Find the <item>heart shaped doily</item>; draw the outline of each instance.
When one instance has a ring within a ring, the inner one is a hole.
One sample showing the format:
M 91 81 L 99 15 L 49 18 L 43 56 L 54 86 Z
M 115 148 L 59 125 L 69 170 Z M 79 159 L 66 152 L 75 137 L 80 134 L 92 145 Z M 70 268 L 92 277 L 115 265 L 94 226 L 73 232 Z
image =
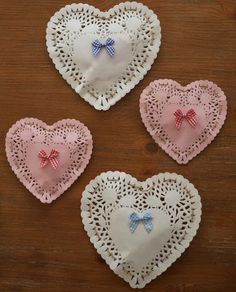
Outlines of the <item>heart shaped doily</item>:
M 143 182 L 139 182 L 134 178 L 127 174 L 122 172 L 107 172 L 101 174 L 89 183 L 83 193 L 81 203 L 81 214 L 84 226 L 91 241 L 98 252 L 114 272 L 121 277 L 134 288 L 142 288 L 148 283 L 162 273 L 175 262 L 189 245 L 195 235 L 200 223 L 201 211 L 201 203 L 199 193 L 188 180 L 177 174 L 164 173 L 152 177 Z
M 142 120 L 148 131 L 159 146 L 174 159 L 181 164 L 185 164 L 203 150 L 215 137 L 219 132 L 225 120 L 227 111 L 227 104 L 226 97 L 221 89 L 215 84 L 209 81 L 196 81 L 184 87 L 175 81 L 165 79 L 161 79 L 153 82 L 142 92 L 140 100 L 140 109 Z
M 6 151 L 7 157 L 12 169 L 18 178 L 29 191 L 43 203 L 50 203 L 57 198 L 70 187 L 73 182 L 77 179 L 84 170 L 88 163 L 91 157 L 93 144 L 90 132 L 86 126 L 77 120 L 69 119 L 61 120 L 50 126 L 39 120 L 34 118 L 25 118 L 18 121 L 11 127 L 6 136 Z
M 65 6 L 52 17 L 48 23 L 46 35 L 48 52 L 56 67 L 63 77 L 79 95 L 98 110 L 107 110 L 129 92 L 144 76 L 150 68 L 159 51 L 161 35 L 160 23 L 156 15 L 144 5 L 134 2 L 126 2 L 115 6 L 107 12 L 102 12 L 92 6 L 85 4 L 74 4 Z

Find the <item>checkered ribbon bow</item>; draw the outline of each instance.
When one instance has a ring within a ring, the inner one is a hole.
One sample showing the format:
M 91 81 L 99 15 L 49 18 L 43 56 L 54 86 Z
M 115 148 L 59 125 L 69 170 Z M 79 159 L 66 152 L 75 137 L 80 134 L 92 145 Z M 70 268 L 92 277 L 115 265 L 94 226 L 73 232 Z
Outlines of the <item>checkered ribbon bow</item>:
M 47 154 L 44 150 L 40 150 L 39 154 L 38 154 L 41 159 L 41 165 L 42 169 L 44 167 L 50 163 L 55 170 L 58 166 L 58 160 L 57 158 L 59 154 L 60 153 L 56 150 L 54 149 L 53 148 L 48 156 Z
M 106 48 L 107 52 L 111 57 L 114 56 L 115 52 L 115 50 L 113 46 L 115 42 L 114 40 L 109 37 L 106 41 L 105 44 L 101 43 L 97 38 L 96 40 L 92 42 L 92 52 L 95 57 L 99 52 L 100 52 L 102 48 Z
M 153 228 L 152 218 L 153 220 L 153 218 L 151 214 L 147 212 L 140 216 L 135 212 L 133 212 L 130 216 L 130 220 L 129 227 L 132 233 L 134 233 L 139 223 L 142 222 L 147 232 L 150 233 Z
M 179 109 L 177 110 L 176 110 L 174 114 L 175 118 L 175 124 L 177 129 L 181 129 L 180 128 L 184 119 L 186 119 L 190 125 L 194 128 L 196 125 L 196 112 L 192 109 L 188 110 L 186 114 L 182 114 L 184 113 Z

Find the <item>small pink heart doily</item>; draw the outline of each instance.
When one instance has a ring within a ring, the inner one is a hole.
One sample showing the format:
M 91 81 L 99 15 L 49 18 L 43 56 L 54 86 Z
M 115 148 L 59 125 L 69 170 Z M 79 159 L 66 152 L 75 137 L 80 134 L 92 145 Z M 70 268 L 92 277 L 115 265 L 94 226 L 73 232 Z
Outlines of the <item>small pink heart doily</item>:
M 166 79 L 160 79 L 153 82 L 143 90 L 140 100 L 140 111 L 143 122 L 146 128 L 153 138 L 156 143 L 169 155 L 180 164 L 185 164 L 202 151 L 207 145 L 211 143 L 220 130 L 225 120 L 227 112 L 227 103 L 225 94 L 217 85 L 209 81 L 196 81 L 191 83 L 186 86 L 182 86 L 175 81 Z M 194 117 L 187 118 L 189 112 L 194 112 Z M 176 111 L 181 113 L 179 121 L 176 117 Z
M 65 119 L 57 122 L 50 126 L 40 120 L 33 118 L 25 118 L 18 121 L 11 127 L 6 136 L 6 150 L 7 158 L 13 171 L 18 178 L 29 191 L 43 203 L 50 203 L 57 198 L 70 187 L 75 180 L 79 177 L 86 167 L 90 159 L 92 153 L 93 143 L 91 134 L 87 127 L 77 120 L 71 119 Z

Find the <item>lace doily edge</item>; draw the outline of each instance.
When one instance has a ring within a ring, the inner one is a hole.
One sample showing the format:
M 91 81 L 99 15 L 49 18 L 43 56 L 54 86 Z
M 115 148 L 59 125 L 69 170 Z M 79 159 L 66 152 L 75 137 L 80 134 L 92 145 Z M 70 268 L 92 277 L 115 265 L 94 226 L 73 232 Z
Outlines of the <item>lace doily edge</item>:
M 145 285 L 149 283 L 168 269 L 184 252 L 189 246 L 198 231 L 201 220 L 202 210 L 201 198 L 198 191 L 190 181 L 182 176 L 175 173 L 160 173 L 149 178 L 144 181 L 139 181 L 134 177 L 124 172 L 116 171 L 109 171 L 107 172 L 103 172 L 90 181 L 86 187 L 82 194 L 81 201 L 81 216 L 84 228 L 88 236 L 90 241 L 99 254 L 105 261 L 111 270 L 121 278 L 127 282 L 132 288 L 136 288 L 140 289 L 145 287 Z M 189 188 L 195 197 L 195 204 L 199 207 L 195 209 L 195 220 L 191 228 L 191 233 L 188 233 L 188 241 L 185 240 L 181 250 L 177 250 L 169 257 L 168 261 L 163 263 L 160 269 L 156 268 L 151 274 L 138 284 L 133 284 L 130 280 L 129 275 L 123 274 L 121 269 L 120 271 L 115 269 L 112 264 L 113 264 L 112 257 L 105 251 L 99 248 L 100 246 L 99 242 L 96 235 L 90 223 L 89 215 L 86 207 L 87 203 L 86 196 L 92 191 L 94 186 L 96 186 L 96 181 L 101 178 L 115 178 L 120 176 L 129 179 L 140 187 L 144 187 L 150 182 L 161 177 L 165 177 L 169 179 L 173 179 L 180 180 L 186 184 Z
M 52 16 L 47 25 L 46 34 L 46 45 L 48 53 L 53 62 L 55 67 L 63 78 L 75 91 L 82 98 L 97 110 L 103 110 L 105 111 L 109 109 L 119 101 L 135 87 L 145 76 L 151 68 L 155 60 L 160 49 L 161 43 L 161 29 L 160 22 L 156 14 L 150 8 L 145 5 L 141 3 L 133 2 L 121 2 L 113 7 L 106 11 L 102 11 L 95 7 L 91 5 L 80 3 L 78 4 L 74 3 L 63 7 Z M 50 24 L 54 19 L 55 16 L 59 16 L 68 9 L 73 8 L 79 8 L 86 7 L 92 14 L 92 12 L 102 17 L 108 18 L 111 14 L 116 12 L 120 8 L 125 8 L 127 5 L 129 9 L 130 8 L 140 8 L 146 13 L 150 15 L 150 17 L 154 17 L 157 23 L 159 38 L 155 43 L 152 53 L 148 59 L 149 61 L 145 68 L 142 68 L 142 73 L 137 74 L 132 80 L 126 88 L 126 90 L 119 94 L 118 93 L 110 98 L 109 99 L 106 107 L 100 106 L 94 101 L 94 97 L 87 93 L 88 94 L 81 95 L 80 88 L 76 88 L 77 86 L 77 82 L 72 80 L 66 76 L 66 74 L 63 69 L 64 68 L 59 59 L 55 57 L 54 52 L 51 45 L 51 38 Z
M 164 151 L 174 160 L 179 164 L 186 164 L 191 160 L 194 158 L 204 150 L 208 145 L 212 143 L 212 142 L 219 133 L 225 122 L 225 121 L 227 114 L 227 101 L 226 96 L 221 88 L 216 84 L 211 81 L 205 80 L 197 80 L 190 83 L 185 86 L 183 86 L 179 83 L 174 80 L 170 79 L 157 79 L 159 80 L 152 81 L 143 91 L 140 96 L 139 105 L 140 113 L 142 120 L 143 123 L 146 129 L 153 139 L 162 149 Z M 224 113 L 224 118 L 220 120 L 219 127 L 216 129 L 212 131 L 212 134 L 204 145 L 203 143 L 203 147 L 198 148 L 193 154 L 189 155 L 187 159 L 183 161 L 179 159 L 172 156 L 172 152 L 166 144 L 163 144 L 161 140 L 158 139 L 152 135 L 152 130 L 150 126 L 146 121 L 145 116 L 146 114 L 145 109 L 143 106 L 143 101 L 147 97 L 146 94 L 148 94 L 148 90 L 150 90 L 155 84 L 160 82 L 164 83 L 168 83 L 170 81 L 181 89 L 186 89 L 186 90 L 191 87 L 194 83 L 201 83 L 209 85 L 213 88 L 219 91 L 219 93 L 222 99 L 222 102 L 224 102 L 222 109 Z
M 43 121 L 36 118 L 22 118 L 14 123 L 9 129 L 6 135 L 5 142 L 5 150 L 7 159 L 12 170 L 15 175 L 19 180 L 26 188 L 32 194 L 43 203 L 45 203 L 49 204 L 56 200 L 59 197 L 66 191 L 70 188 L 70 187 L 78 178 L 84 171 L 86 168 L 91 158 L 93 149 L 93 141 L 91 133 L 89 129 L 81 122 L 77 120 L 73 119 L 63 119 L 56 122 L 51 125 L 49 125 L 44 122 Z M 31 185 L 25 184 L 25 182 L 22 177 L 23 176 L 18 176 L 18 172 L 17 171 L 14 167 L 14 160 L 11 155 L 11 151 L 8 148 L 8 142 L 11 134 L 13 134 L 18 127 L 18 125 L 24 122 L 37 122 L 37 124 L 43 127 L 48 130 L 52 129 L 56 126 L 62 122 L 66 122 L 65 121 L 73 123 L 76 123 L 80 125 L 84 128 L 87 135 L 88 135 L 89 141 L 90 146 L 88 150 L 88 153 L 85 160 L 84 159 L 83 167 L 77 173 L 77 177 L 76 175 L 74 179 L 69 182 L 63 185 L 63 190 L 62 188 L 52 196 L 50 201 L 44 200 L 41 195 L 40 195 L 36 192 L 34 190 Z

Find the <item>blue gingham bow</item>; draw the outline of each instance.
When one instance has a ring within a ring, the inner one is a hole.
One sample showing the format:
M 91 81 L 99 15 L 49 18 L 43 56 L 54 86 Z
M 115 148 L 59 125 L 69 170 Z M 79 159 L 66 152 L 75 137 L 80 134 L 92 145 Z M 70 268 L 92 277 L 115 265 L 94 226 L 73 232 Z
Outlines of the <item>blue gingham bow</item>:
M 153 220 L 153 218 L 151 214 L 147 212 L 140 216 L 135 212 L 132 212 L 130 216 L 130 220 L 129 227 L 132 233 L 135 231 L 139 223 L 142 222 L 147 232 L 150 233 L 153 228 L 152 218 Z
M 92 42 L 92 52 L 95 57 L 98 53 L 99 53 L 102 48 L 106 48 L 107 52 L 111 57 L 114 56 L 115 52 L 115 50 L 113 46 L 115 42 L 114 40 L 109 37 L 109 39 L 108 37 L 105 43 L 101 43 L 97 38 L 96 40 Z

